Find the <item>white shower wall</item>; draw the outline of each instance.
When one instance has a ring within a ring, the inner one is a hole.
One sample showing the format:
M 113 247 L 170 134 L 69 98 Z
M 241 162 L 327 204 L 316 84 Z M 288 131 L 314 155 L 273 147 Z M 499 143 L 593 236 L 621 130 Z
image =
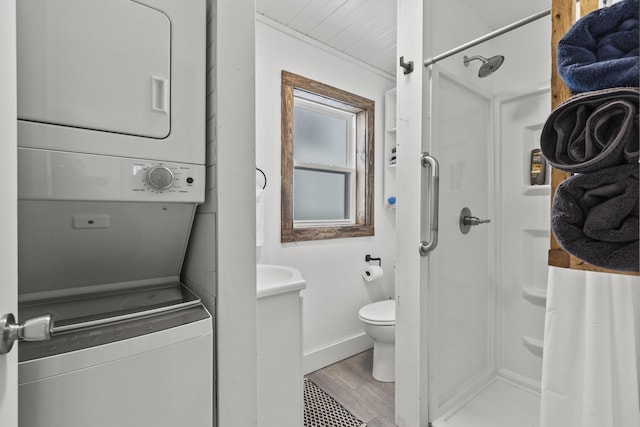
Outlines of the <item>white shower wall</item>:
M 539 391 L 542 365 L 541 349 L 544 327 L 544 298 L 538 297 L 546 293 L 547 271 L 547 254 L 549 243 L 549 225 L 550 193 L 549 186 L 530 186 L 530 150 L 539 147 L 540 132 L 551 110 L 550 85 L 550 43 L 551 27 L 549 18 L 543 18 L 493 40 L 493 53 L 505 55 L 505 63 L 494 75 L 494 112 L 496 116 L 496 188 L 498 211 L 500 251 L 497 255 L 497 274 L 499 312 L 497 338 L 498 347 L 497 366 L 501 375 L 530 389 Z
M 395 86 L 394 78 L 348 59 L 337 52 L 320 47 L 312 40 L 292 33 L 276 23 L 260 18 L 256 23 L 256 166 L 263 170 L 267 177 L 267 185 L 263 193 L 265 213 L 264 246 L 257 248 L 257 262 L 263 264 L 282 264 L 299 268 L 308 286 L 303 292 L 303 347 L 305 372 L 312 371 L 371 347 L 372 343 L 364 333 L 357 314 L 360 307 L 368 303 L 394 297 L 395 211 L 383 205 L 383 189 L 384 93 Z M 282 69 L 343 89 L 375 101 L 375 236 L 282 244 L 280 240 L 280 151 L 281 142 L 280 86 Z M 366 284 L 362 277 L 366 254 L 381 258 L 385 274 L 381 280 Z
M 499 368 L 502 374 L 538 390 L 541 376 L 542 343 L 547 272 L 547 251 L 549 243 L 549 185 L 530 186 L 529 166 L 530 150 L 539 147 L 540 132 L 550 109 L 550 97 L 548 89 L 524 92 L 516 97 L 496 100 L 496 108 L 498 131 L 496 141 L 498 148 L 496 155 L 501 165 L 497 186 L 500 197 L 499 228 L 501 247 L 498 255 L 500 320 L 498 326 L 498 338 L 500 343 Z

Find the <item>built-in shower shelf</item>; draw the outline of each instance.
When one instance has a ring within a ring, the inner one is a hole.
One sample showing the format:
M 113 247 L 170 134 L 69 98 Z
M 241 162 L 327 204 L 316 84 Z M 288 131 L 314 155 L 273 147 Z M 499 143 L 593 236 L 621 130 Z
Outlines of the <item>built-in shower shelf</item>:
M 523 287 L 522 289 L 523 297 L 528 301 L 536 305 L 545 306 L 546 304 L 546 290 L 542 289 L 535 288 L 529 287 Z
M 550 193 L 550 185 L 524 185 L 522 190 L 524 195 L 549 195 Z
M 523 345 L 533 354 L 538 356 L 542 356 L 543 352 L 543 340 L 538 339 L 526 336 L 523 336 Z

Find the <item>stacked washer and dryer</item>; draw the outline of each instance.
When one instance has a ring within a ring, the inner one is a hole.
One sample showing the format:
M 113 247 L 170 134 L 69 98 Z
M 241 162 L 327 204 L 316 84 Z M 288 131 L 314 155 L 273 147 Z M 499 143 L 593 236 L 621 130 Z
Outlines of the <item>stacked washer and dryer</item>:
M 213 342 L 212 319 L 198 297 L 180 283 L 180 274 L 197 205 L 205 200 L 205 98 L 206 6 L 204 0 L 21 0 L 17 2 L 18 28 L 19 319 L 32 319 L 29 327 L 41 330 L 23 338 L 31 339 L 51 337 L 47 340 L 19 343 L 19 425 L 23 427 L 78 427 L 211 426 L 213 417 Z

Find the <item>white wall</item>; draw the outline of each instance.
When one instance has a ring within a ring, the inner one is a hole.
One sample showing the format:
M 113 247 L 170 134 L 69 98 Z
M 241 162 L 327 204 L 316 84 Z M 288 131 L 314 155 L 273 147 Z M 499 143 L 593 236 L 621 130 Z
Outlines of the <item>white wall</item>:
M 264 171 L 268 180 L 264 194 L 265 212 L 264 246 L 257 249 L 257 263 L 290 265 L 299 269 L 307 281 L 307 287 L 303 293 L 303 344 L 305 356 L 305 373 L 314 370 L 370 347 L 371 343 L 365 336 L 357 314 L 360 306 L 394 296 L 395 212 L 383 206 L 383 184 L 384 92 L 394 87 L 394 80 L 333 52 L 318 48 L 313 41 L 286 33 L 276 24 L 261 18 L 256 24 L 256 165 Z M 341 239 L 282 244 L 280 240 L 280 149 L 281 143 L 280 84 L 283 69 L 345 90 L 375 101 L 375 225 L 375 237 Z M 384 279 L 366 284 L 361 276 L 365 263 L 365 254 L 381 258 L 385 274 Z M 262 183 L 262 176 L 256 175 L 256 180 Z
M 499 71 L 496 72 L 494 82 L 494 94 L 498 95 L 508 93 L 521 92 L 528 89 L 550 85 L 551 67 L 551 18 L 547 16 L 510 32 L 493 40 L 493 50 L 495 54 L 501 54 L 505 56 L 505 61 Z
M 214 320 L 214 332 L 216 327 L 216 295 L 217 291 L 216 280 L 216 207 L 215 165 L 216 143 L 215 86 L 216 82 L 215 75 L 216 71 L 215 62 L 215 34 L 216 30 L 215 11 L 215 4 L 211 1 L 207 1 L 207 83 L 207 101 L 206 118 L 207 122 L 206 141 L 206 180 L 205 203 L 199 206 L 196 212 L 181 275 L 182 282 L 195 292 L 200 298 L 211 314 Z M 213 401 L 211 405 L 215 420 L 217 418 L 216 411 L 217 386 L 216 381 L 216 363 L 214 358 Z
M 207 178 L 206 203 L 198 209 L 182 274 L 182 280 L 199 294 L 215 319 L 217 408 L 216 415 L 218 427 L 257 426 L 256 294 L 255 247 L 255 215 L 253 194 L 255 143 L 254 117 L 255 113 L 255 61 L 254 48 L 255 6 L 253 2 L 238 2 L 207 0 Z
M 432 17 L 429 22 L 428 31 L 432 49 L 430 56 L 436 56 L 459 46 L 492 31 L 490 27 L 479 19 L 477 15 L 460 0 L 447 0 L 443 1 L 435 0 L 432 3 Z M 491 42 L 487 42 L 452 56 L 437 63 L 447 74 L 456 76 L 463 80 L 465 84 L 482 93 L 489 94 L 493 83 L 493 78 L 477 79 L 477 72 L 481 63 L 473 60 L 468 67 L 464 67 L 463 60 L 464 55 L 470 56 L 477 55 L 488 57 L 494 54 Z
M 252 426 L 257 425 L 257 404 L 256 313 L 256 287 L 255 254 L 251 249 L 255 244 L 254 158 L 255 154 L 255 6 L 253 2 L 232 2 L 221 0 L 216 2 L 215 63 L 215 116 L 217 210 L 216 215 L 217 245 L 216 249 L 217 291 L 216 317 L 217 325 L 218 389 L 218 411 L 219 427 Z
M 420 232 L 421 218 L 420 187 L 414 183 L 421 181 L 422 168 L 418 160 L 423 148 L 423 124 L 427 124 L 426 107 L 429 96 L 428 74 L 421 64 L 421 60 L 432 55 L 430 39 L 424 36 L 428 32 L 432 1 L 398 0 L 398 56 L 404 56 L 406 61 L 414 61 L 414 72 L 407 75 L 398 73 L 397 90 L 397 162 L 396 177 L 398 188 L 398 200 L 404 200 L 397 208 L 398 273 L 396 315 L 396 354 L 395 423 L 400 427 L 427 425 L 429 396 L 428 359 L 427 352 L 429 348 L 427 321 L 426 276 L 420 274 L 427 261 L 417 253 L 417 238 Z
M 216 279 L 216 215 L 217 202 L 216 193 L 216 155 L 217 151 L 215 130 L 216 124 L 216 78 L 215 35 L 216 31 L 215 10 L 215 4 L 210 0 L 207 5 L 207 72 L 206 145 L 206 174 L 205 203 L 199 206 L 196 212 L 181 277 L 182 281 L 196 292 L 210 311 L 215 315 Z

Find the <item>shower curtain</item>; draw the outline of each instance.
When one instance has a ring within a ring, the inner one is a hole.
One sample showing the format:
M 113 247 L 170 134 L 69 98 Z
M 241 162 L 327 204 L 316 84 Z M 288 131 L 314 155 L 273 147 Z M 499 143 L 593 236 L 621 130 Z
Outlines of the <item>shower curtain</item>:
M 635 277 L 550 267 L 549 272 L 545 326 L 541 399 L 541 427 L 623 427 L 640 426 L 639 376 L 640 340 L 639 288 L 640 278 Z

